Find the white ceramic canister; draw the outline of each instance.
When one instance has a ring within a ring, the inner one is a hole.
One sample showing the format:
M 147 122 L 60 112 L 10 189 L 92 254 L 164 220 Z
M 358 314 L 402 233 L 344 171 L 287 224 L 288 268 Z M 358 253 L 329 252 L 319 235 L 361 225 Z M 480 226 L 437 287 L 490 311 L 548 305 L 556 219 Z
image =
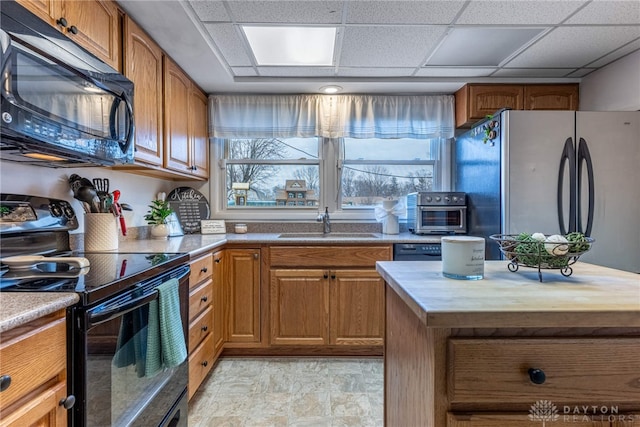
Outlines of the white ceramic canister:
M 111 213 L 86 213 L 84 217 L 84 251 L 106 251 L 118 249 L 118 233 L 117 218 Z
M 445 277 L 449 278 L 465 280 L 478 280 L 483 278 L 484 274 L 485 248 L 485 239 L 481 237 L 467 236 L 445 236 L 441 238 L 442 262 L 442 272 Z

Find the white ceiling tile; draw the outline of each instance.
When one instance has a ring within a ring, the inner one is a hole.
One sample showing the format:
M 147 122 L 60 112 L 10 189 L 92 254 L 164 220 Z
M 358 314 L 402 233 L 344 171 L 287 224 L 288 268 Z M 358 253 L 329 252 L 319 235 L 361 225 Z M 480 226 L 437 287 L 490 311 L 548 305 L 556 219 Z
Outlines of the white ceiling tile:
M 491 75 L 497 68 L 485 68 L 479 67 L 467 68 L 459 67 L 461 68 L 441 67 L 423 67 L 414 75 L 417 77 L 483 77 Z
M 251 66 L 252 62 L 244 47 L 245 43 L 232 24 L 212 23 L 205 23 L 204 27 L 211 36 L 225 58 L 229 66 Z
M 504 68 L 497 71 L 491 76 L 496 77 L 528 77 L 532 78 L 541 77 L 564 77 L 575 69 L 573 68 Z
M 638 37 L 638 27 L 625 26 L 613 27 L 560 27 L 552 31 L 532 46 L 505 65 L 509 67 L 530 68 L 540 67 L 545 68 L 577 68 L 588 64 L 616 49 L 620 46 Z
M 201 21 L 218 22 L 229 22 L 229 16 L 222 1 L 216 0 L 190 0 L 189 3 Z
M 445 26 L 400 27 L 396 26 L 363 26 L 361 27 L 347 27 L 344 32 L 341 54 L 339 66 L 347 66 L 378 67 L 382 66 L 401 67 L 416 67 L 420 65 L 427 55 L 435 46 L 446 30 Z
M 512 1 L 476 0 L 471 2 L 463 12 L 455 24 L 521 24 L 525 25 L 558 24 L 564 20 L 586 2 L 583 0 L 577 1 L 573 0 L 551 1 Z
M 378 23 L 387 24 L 450 24 L 453 20 L 460 9 L 464 5 L 464 1 L 352 1 L 348 3 L 348 11 L 347 23 L 355 23 L 374 24 Z
M 243 23 L 299 23 L 322 24 L 340 23 L 342 19 L 343 1 L 320 1 L 310 0 L 308 1 L 228 1 L 227 4 L 230 9 L 232 17 L 236 22 Z
M 337 73 L 337 76 L 354 77 L 407 77 L 412 75 L 416 68 L 406 68 L 374 67 L 362 67 L 358 68 L 340 67 Z
M 234 76 L 241 77 L 256 76 L 258 75 L 256 71 L 253 67 L 232 67 L 232 71 L 234 75 Z
M 328 77 L 334 75 L 334 67 L 282 67 L 275 66 L 271 67 L 258 67 L 259 76 L 268 77 L 272 76 L 275 77 Z
M 605 56 L 599 59 L 594 62 L 587 64 L 589 67 L 593 67 L 598 68 L 606 65 L 636 50 L 640 49 L 640 39 L 639 39 Z
M 460 27 L 450 30 L 443 41 L 427 61 L 427 65 L 454 66 L 497 66 L 514 53 L 521 49 L 523 45 L 527 44 L 545 30 L 542 28 L 522 28 L 504 27 L 500 28 L 482 27 Z
M 563 24 L 640 24 L 640 2 L 636 0 L 632 1 L 608 0 L 595 0 L 578 12 Z

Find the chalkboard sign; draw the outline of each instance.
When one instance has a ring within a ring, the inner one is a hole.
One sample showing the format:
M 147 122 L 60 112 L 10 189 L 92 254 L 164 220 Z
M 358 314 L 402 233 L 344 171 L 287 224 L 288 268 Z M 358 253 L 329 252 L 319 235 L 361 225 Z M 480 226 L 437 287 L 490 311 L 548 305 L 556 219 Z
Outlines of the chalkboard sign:
M 188 187 L 179 187 L 170 192 L 167 198 L 171 209 L 175 211 L 177 215 L 184 233 L 189 234 L 200 233 L 201 229 L 201 219 L 209 219 L 210 211 L 208 202 L 204 195 L 192 188 Z

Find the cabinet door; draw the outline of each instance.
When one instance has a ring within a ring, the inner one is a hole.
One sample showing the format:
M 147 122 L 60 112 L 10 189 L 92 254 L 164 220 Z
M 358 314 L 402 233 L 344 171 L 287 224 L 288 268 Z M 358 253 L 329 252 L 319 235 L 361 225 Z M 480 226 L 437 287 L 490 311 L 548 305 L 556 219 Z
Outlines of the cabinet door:
M 456 127 L 467 127 L 502 108 L 510 108 L 516 110 L 523 110 L 523 105 L 524 89 L 522 85 L 484 84 L 469 84 L 464 86 L 455 93 Z
M 330 343 L 338 345 L 384 345 L 384 297 L 385 283 L 375 270 L 369 269 L 361 270 L 331 270 Z
M 90 51 L 115 69 L 121 71 L 120 57 L 121 53 L 120 47 L 121 41 L 120 16 L 116 3 L 110 0 L 88 0 L 78 1 L 68 0 L 62 2 L 62 15 L 67 21 L 67 27 L 63 30 L 70 38 Z M 76 35 L 71 31 L 77 31 Z
M 579 89 L 578 84 L 556 85 L 545 84 L 547 85 L 524 85 L 524 110 L 578 110 L 579 102 Z
M 20 4 L 46 22 L 55 27 L 62 28 L 56 24 L 56 21 L 60 16 L 61 5 L 59 1 L 51 0 L 16 0 L 16 2 Z
M 67 427 L 67 410 L 59 403 L 67 397 L 67 387 L 66 382 L 60 382 L 30 398 L 25 404 L 9 414 L 5 413 L 0 421 L 1 427 L 20 427 L 27 426 L 50 427 Z
M 169 58 L 165 57 L 164 61 L 165 65 L 164 70 L 164 82 L 165 96 L 164 100 L 165 140 L 165 146 L 164 167 L 182 173 L 190 173 L 188 127 L 189 129 L 189 107 L 188 102 L 190 90 L 191 82 L 185 73 Z
M 227 249 L 226 254 L 226 266 L 228 278 L 227 282 L 228 318 L 227 341 L 231 343 L 260 343 L 260 249 Z
M 329 341 L 329 283 L 327 270 L 284 270 L 272 270 L 270 274 L 270 293 L 271 345 L 327 345 Z
M 463 414 L 447 413 L 447 427 L 532 427 L 545 425 L 556 427 L 609 427 L 609 423 L 605 421 L 582 420 L 578 418 L 574 418 L 557 413 L 542 414 L 531 419 L 528 414 Z
M 162 85 L 162 62 L 163 54 L 160 48 L 134 21 L 127 17 L 124 24 L 126 41 L 125 50 L 125 74 L 134 84 L 134 115 L 136 123 L 134 140 L 136 148 L 135 160 L 162 167 L 163 155 L 163 128 L 162 105 L 163 100 Z
M 224 332 L 225 328 L 224 319 L 224 311 L 225 307 L 224 300 L 224 251 L 219 251 L 213 254 L 213 300 L 212 304 L 213 308 L 213 328 L 212 332 L 213 336 L 214 353 L 218 354 L 224 343 Z
M 209 179 L 209 149 L 208 126 L 207 107 L 208 101 L 206 95 L 200 91 L 201 90 L 192 83 L 189 99 L 189 105 L 190 111 L 189 118 L 190 122 L 189 131 L 190 147 L 189 158 L 189 164 L 193 175 L 198 176 L 205 179 Z

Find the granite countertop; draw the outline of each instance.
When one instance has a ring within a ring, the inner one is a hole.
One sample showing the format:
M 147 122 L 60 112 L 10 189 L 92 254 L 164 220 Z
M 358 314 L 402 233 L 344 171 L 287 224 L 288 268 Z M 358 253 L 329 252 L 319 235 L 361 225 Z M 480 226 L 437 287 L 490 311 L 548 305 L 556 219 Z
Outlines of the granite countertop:
M 284 233 L 209 234 L 205 235 L 199 234 L 194 234 L 176 237 L 171 237 L 165 240 L 125 240 L 119 242 L 118 252 L 188 252 L 193 257 L 226 244 L 277 244 L 292 245 L 301 244 L 305 245 L 314 244 L 383 244 L 406 243 L 427 243 L 440 242 L 440 236 L 431 236 L 417 235 L 407 232 L 394 235 L 378 233 L 361 233 L 371 237 L 352 237 L 360 233 L 345 233 L 337 232 L 322 236 L 317 233 L 294 233 L 304 237 L 286 238 L 278 237 Z
M 427 327 L 447 328 L 550 327 L 640 327 L 640 275 L 623 271 L 580 262 L 573 265 L 573 274 L 568 277 L 562 276 L 558 270 L 542 270 L 543 282 L 539 282 L 537 269 L 522 267 L 516 272 L 507 271 L 507 261 L 486 261 L 484 279 L 473 281 L 447 279 L 441 274 L 442 263 L 437 261 L 425 262 L 398 262 L 380 261 L 376 267 L 378 272 Z
M 76 303 L 79 299 L 78 295 L 74 293 L 40 292 L 30 292 L 27 294 L 19 292 L 0 292 L 0 326 L 0 333 L 22 325 L 31 321 L 67 307 Z

